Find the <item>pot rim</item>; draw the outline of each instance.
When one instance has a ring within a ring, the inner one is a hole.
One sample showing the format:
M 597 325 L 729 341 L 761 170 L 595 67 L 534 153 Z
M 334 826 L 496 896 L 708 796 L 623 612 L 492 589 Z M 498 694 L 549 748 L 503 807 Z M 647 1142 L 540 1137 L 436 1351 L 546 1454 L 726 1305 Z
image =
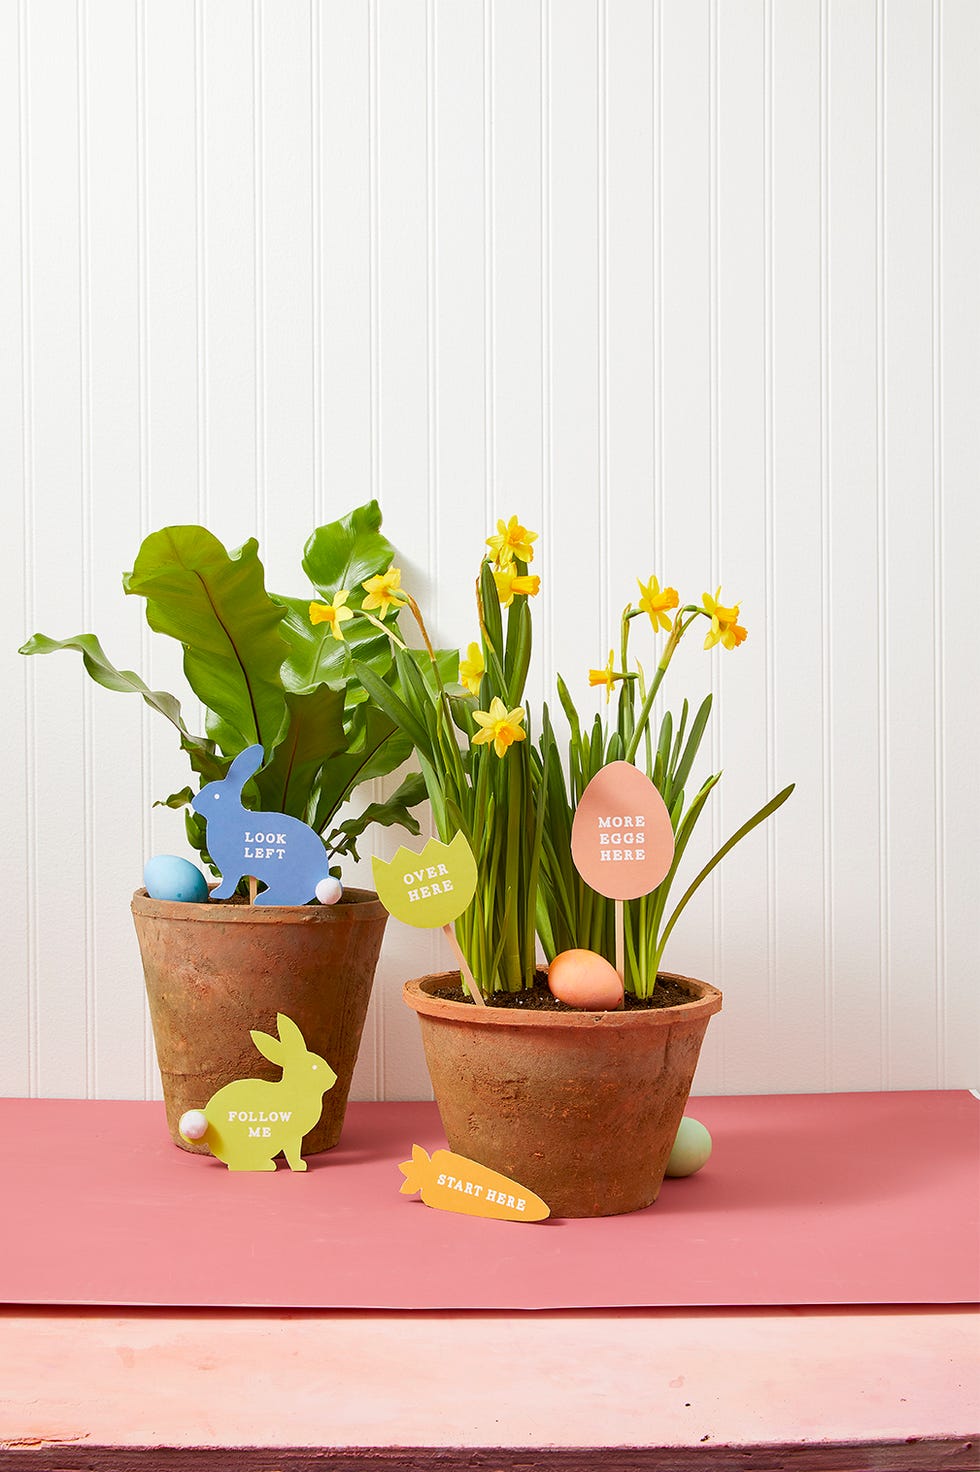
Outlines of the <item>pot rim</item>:
M 438 986 L 458 984 L 459 970 L 408 979 L 403 986 L 403 1001 L 421 1017 L 490 1027 L 596 1028 L 637 1029 L 673 1026 L 687 1021 L 696 1022 L 722 1010 L 722 992 L 707 982 L 674 973 L 662 972 L 658 974 L 692 993 L 692 1001 L 667 1007 L 640 1010 L 524 1011 L 514 1008 L 475 1005 L 432 996 L 431 992 Z
M 345 886 L 343 898 L 348 903 L 328 906 L 318 905 L 264 906 L 225 902 L 195 902 L 151 899 L 144 888 L 137 889 L 132 896 L 131 909 L 134 917 L 204 923 L 267 924 L 298 923 L 315 924 L 328 922 L 340 912 L 346 920 L 371 921 L 387 915 L 387 911 L 375 891 Z

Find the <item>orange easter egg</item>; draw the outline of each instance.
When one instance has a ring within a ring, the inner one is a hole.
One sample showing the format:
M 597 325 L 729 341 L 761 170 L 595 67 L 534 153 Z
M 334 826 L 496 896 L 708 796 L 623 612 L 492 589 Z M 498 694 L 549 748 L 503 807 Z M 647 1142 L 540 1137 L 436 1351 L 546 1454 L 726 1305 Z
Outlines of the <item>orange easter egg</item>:
M 660 793 L 647 775 L 627 761 L 616 761 L 601 769 L 588 784 L 577 807 L 572 827 L 571 844 L 573 861 L 584 881 L 604 897 L 617 900 L 635 899 L 654 890 L 668 873 L 673 859 L 674 839 L 669 813 Z
M 624 994 L 623 984 L 614 967 L 603 956 L 585 949 L 570 949 L 556 956 L 549 966 L 548 985 L 553 995 L 568 1006 L 584 1010 L 616 1010 L 622 1006 Z

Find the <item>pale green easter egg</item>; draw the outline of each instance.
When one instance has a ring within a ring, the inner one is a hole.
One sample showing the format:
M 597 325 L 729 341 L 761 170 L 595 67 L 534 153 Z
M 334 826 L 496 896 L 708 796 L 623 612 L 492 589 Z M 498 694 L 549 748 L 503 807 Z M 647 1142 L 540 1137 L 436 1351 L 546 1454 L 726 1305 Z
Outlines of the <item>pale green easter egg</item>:
M 684 1117 L 679 1127 L 666 1169 L 666 1176 L 671 1177 L 681 1177 L 688 1176 L 700 1170 L 707 1161 L 712 1151 L 712 1141 L 708 1130 L 694 1118 Z

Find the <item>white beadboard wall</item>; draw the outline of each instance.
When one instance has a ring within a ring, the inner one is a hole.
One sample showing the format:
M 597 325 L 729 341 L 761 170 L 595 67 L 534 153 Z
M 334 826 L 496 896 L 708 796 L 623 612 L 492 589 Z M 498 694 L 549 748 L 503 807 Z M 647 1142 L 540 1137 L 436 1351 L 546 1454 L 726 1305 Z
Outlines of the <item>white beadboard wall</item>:
M 512 511 L 540 534 L 535 706 L 561 669 L 588 708 L 587 667 L 604 663 L 619 611 L 652 572 L 695 599 L 718 584 L 741 605 L 750 640 L 735 653 L 684 648 L 670 675 L 670 701 L 717 694 L 710 758 L 726 771 L 699 848 L 720 841 L 784 782 L 797 781 L 793 800 L 726 862 L 677 932 L 666 963 L 722 985 L 726 1009 L 710 1030 L 696 1087 L 701 1093 L 965 1087 L 977 1081 L 978 690 L 974 571 L 980 544 L 980 7 L 975 0 L 18 0 L 0 5 L 0 471 L 5 569 L 0 666 L 8 728 L 2 883 L 8 917 L 0 1087 L 8 1095 L 154 1097 L 158 1085 L 127 901 L 149 852 L 182 850 L 181 818 L 150 803 L 186 780 L 179 755 L 141 702 L 90 686 L 74 656 L 25 661 L 14 650 L 32 632 L 98 632 L 111 658 L 165 688 L 180 687 L 179 652 L 148 632 L 119 584 L 145 533 L 170 522 L 203 521 L 233 547 L 257 533 L 273 589 L 304 591 L 299 557 L 310 529 L 374 495 L 440 642 L 466 644 L 476 633 L 470 591 L 483 536 Z M 449 964 L 439 939 L 390 924 L 354 1088 L 357 1098 L 425 1097 L 429 1090 L 414 1019 L 399 1001 L 402 978 Z

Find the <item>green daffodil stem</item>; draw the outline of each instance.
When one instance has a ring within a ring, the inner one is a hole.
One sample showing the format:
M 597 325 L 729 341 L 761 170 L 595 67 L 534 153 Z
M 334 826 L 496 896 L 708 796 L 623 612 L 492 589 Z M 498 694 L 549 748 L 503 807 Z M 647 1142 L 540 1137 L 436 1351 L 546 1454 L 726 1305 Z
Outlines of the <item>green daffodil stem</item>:
M 407 652 L 408 647 L 401 639 L 393 627 L 388 625 L 371 614 L 365 612 L 360 610 L 361 616 L 381 631 L 386 634 L 393 643 L 402 650 Z
M 643 733 L 646 729 L 653 703 L 679 639 L 679 634 L 675 639 L 675 635 L 680 619 L 675 624 L 637 718 L 633 733 L 626 750 L 625 760 L 633 763 Z
M 623 611 L 621 618 L 621 667 L 624 672 L 628 670 L 628 657 L 629 623 L 634 611 L 629 604 Z
M 629 762 L 633 762 L 642 736 L 646 728 L 655 698 L 674 653 L 687 629 L 700 611 L 695 605 L 687 605 L 679 610 L 674 620 L 669 636 L 646 697 L 636 720 L 636 724 L 625 754 L 625 759 Z M 686 612 L 691 615 L 685 623 L 683 616 Z
M 407 603 L 415 619 L 420 631 L 441 691 L 443 688 L 437 660 L 418 604 L 412 595 L 402 590 Z
M 510 780 L 506 783 L 508 807 L 507 830 L 507 849 L 505 859 L 506 887 L 505 892 L 509 899 L 506 910 L 505 939 L 502 962 L 506 991 L 519 991 L 524 984 L 518 920 L 519 909 L 518 894 L 521 879 L 519 863 L 521 848 L 520 836 L 523 814 L 523 773 L 520 766 L 508 773 Z

